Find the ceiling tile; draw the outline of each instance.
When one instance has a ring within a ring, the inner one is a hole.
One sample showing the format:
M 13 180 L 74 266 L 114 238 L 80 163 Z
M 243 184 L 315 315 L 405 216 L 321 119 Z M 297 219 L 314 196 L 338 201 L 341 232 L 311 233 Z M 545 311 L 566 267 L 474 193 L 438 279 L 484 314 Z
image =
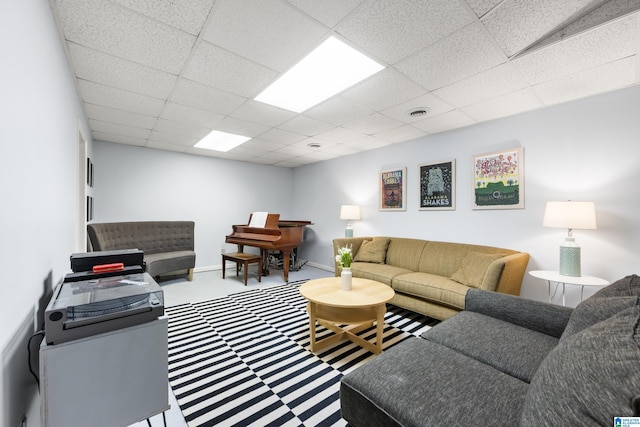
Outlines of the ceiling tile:
M 88 47 L 177 75 L 180 71 L 196 39 L 194 36 L 113 3 L 99 0 L 54 0 L 58 7 L 59 15 L 66 39 Z
M 301 114 L 286 122 L 279 126 L 281 129 L 303 135 L 308 136 L 314 136 L 327 131 L 335 126 L 331 124 L 314 119 Z
M 250 148 L 254 148 L 266 152 L 277 150 L 283 147 L 286 144 L 277 143 L 258 138 L 253 138 L 242 145 Z
M 90 119 L 89 122 L 92 130 L 99 132 L 125 136 L 134 138 L 145 139 L 149 137 L 151 130 L 147 129 L 113 123 Z
M 197 36 L 200 32 L 205 21 L 215 1 L 216 0 L 173 0 L 169 1 L 159 0 L 110 0 L 116 3 L 141 13 L 152 18 L 170 25 Z
M 325 132 L 321 133 L 316 136 L 317 139 L 324 141 L 328 141 L 338 143 L 342 143 L 354 140 L 359 138 L 363 135 L 359 132 L 341 127 L 337 127 Z
M 139 114 L 107 107 L 91 104 L 85 104 L 85 110 L 89 119 L 93 119 L 105 122 L 109 122 L 124 125 L 132 126 L 140 128 L 152 129 L 155 124 L 157 117 L 148 116 L 143 114 Z
M 408 141 L 424 136 L 428 133 L 423 130 L 418 129 L 410 125 L 406 125 L 395 128 L 378 133 L 374 135 L 377 138 L 393 143 L 398 143 Z
M 424 108 L 428 109 L 428 115 L 431 116 L 438 115 L 444 112 L 449 111 L 454 108 L 451 105 L 435 96 L 430 93 L 425 94 L 393 107 L 382 111 L 384 115 L 399 121 L 406 123 L 412 123 L 424 119 L 424 117 L 419 117 L 415 118 L 408 115 L 409 112 L 420 108 Z
M 420 86 L 403 75 L 395 69 L 390 67 L 379 72 L 363 82 L 343 92 L 341 96 L 346 99 L 372 110 L 379 111 L 410 100 L 425 92 L 425 89 Z
M 402 122 L 391 119 L 379 113 L 375 113 L 370 115 L 345 124 L 345 127 L 362 133 L 367 135 L 371 135 L 402 126 Z
M 202 127 L 197 125 L 164 119 L 160 118 L 157 122 L 153 130 L 165 133 L 180 135 L 201 139 L 211 132 L 212 128 Z
M 312 20 L 289 5 L 278 1 L 250 0 L 218 0 L 213 10 L 212 19 L 203 33 L 203 38 L 208 41 L 277 71 L 283 71 L 287 69 L 318 45 L 328 29 Z
M 506 55 L 510 57 L 516 54 L 564 23 L 568 23 L 603 2 L 603 0 L 538 0 L 534 1 L 506 0 L 481 19 L 488 31 L 493 36 Z
M 298 133 L 291 132 L 277 128 L 273 128 L 258 136 L 259 138 L 267 141 L 279 143 L 284 145 L 288 145 L 302 140 L 307 137 Z
M 160 143 L 166 143 L 175 145 L 192 146 L 196 144 L 199 140 L 199 138 L 190 137 L 185 135 L 179 135 L 171 133 L 160 132 L 154 129 L 149 137 L 149 141 L 152 141 Z
M 296 116 L 296 113 L 253 100 L 249 100 L 231 113 L 231 116 L 234 117 L 272 127 L 280 124 Z
M 555 80 L 545 82 L 533 87 L 534 91 L 543 102 L 547 105 L 555 104 L 585 97 L 613 90 L 631 85 L 636 83 L 637 65 L 637 56 L 633 56 L 612 63 L 606 64 L 568 76 L 561 77 Z
M 321 1 L 313 0 L 286 0 L 290 3 L 325 25 L 329 27 L 333 27 L 355 8 L 363 0 L 325 0 Z
M 175 103 L 209 111 L 219 114 L 226 115 L 230 113 L 246 101 L 246 98 L 236 95 L 208 86 L 186 79 L 179 79 L 170 100 Z
M 113 134 L 97 131 L 92 131 L 92 135 L 94 140 L 99 141 L 104 141 L 123 144 L 127 145 L 142 146 L 146 146 L 147 140 L 143 138 L 138 138 L 125 136 L 121 135 Z
M 365 53 L 369 53 L 389 64 L 394 64 L 406 56 L 412 54 L 467 25 L 475 18 L 459 1 L 442 0 L 422 1 L 402 1 L 390 2 L 386 0 L 365 0 L 363 5 L 350 15 L 335 28 L 338 32 L 364 49 Z
M 89 103 L 122 110 L 156 117 L 159 116 L 164 104 L 163 100 L 142 95 L 98 84 L 84 80 L 78 80 L 80 94 L 83 101 Z
M 466 2 L 472 9 L 478 17 L 481 17 L 492 9 L 499 4 L 505 0 L 466 0 Z
M 416 127 L 430 133 L 437 133 L 446 131 L 471 125 L 477 122 L 471 119 L 465 114 L 459 110 L 454 110 L 449 112 L 414 123 L 412 126 Z
M 637 34 L 637 13 L 614 21 L 568 39 L 562 43 L 554 44 L 514 59 L 513 63 L 531 85 L 554 79 L 629 56 L 634 55 L 638 49 Z
M 478 24 L 472 24 L 399 63 L 395 66 L 403 73 L 429 90 L 435 90 L 453 83 L 506 62 L 507 58 L 493 43 Z
M 364 151 L 379 148 L 390 145 L 390 142 L 371 136 L 366 136 L 353 141 L 342 144 L 343 145 L 349 146 L 353 148 L 357 148 L 362 151 Z
M 517 69 L 510 63 L 505 63 L 498 66 L 443 88 L 434 91 L 434 94 L 457 107 L 461 107 L 473 104 L 525 88 L 527 84 L 521 76 Z
M 337 125 L 343 125 L 343 124 L 363 116 L 373 113 L 373 111 L 341 97 L 333 97 L 317 106 L 305 111 L 305 115 L 312 118 Z
M 462 108 L 462 111 L 475 120 L 480 121 L 485 121 L 509 116 L 542 107 L 542 104 L 529 88 L 521 91 L 511 93 L 466 107 Z
M 177 79 L 177 76 L 107 54 L 73 43 L 68 43 L 69 52 L 77 77 L 105 85 L 133 92 L 158 98 L 166 98 L 170 93 Z
M 160 116 L 162 118 L 200 126 L 213 129 L 219 123 L 223 120 L 225 116 L 208 111 L 170 102 L 165 105 L 165 106 Z
M 248 137 L 255 137 L 266 132 L 270 127 L 232 117 L 227 117 L 220 122 L 220 123 L 216 125 L 216 130 L 231 133 Z
M 184 72 L 184 76 L 189 79 L 232 93 L 251 98 L 256 96 L 276 78 L 276 72 L 241 57 L 223 49 L 206 42 L 201 42 L 195 49 L 192 57 Z
M 162 150 L 178 152 L 184 152 L 188 150 L 189 146 L 173 144 L 160 142 L 158 141 L 150 140 L 146 145 L 147 148 L 152 148 Z

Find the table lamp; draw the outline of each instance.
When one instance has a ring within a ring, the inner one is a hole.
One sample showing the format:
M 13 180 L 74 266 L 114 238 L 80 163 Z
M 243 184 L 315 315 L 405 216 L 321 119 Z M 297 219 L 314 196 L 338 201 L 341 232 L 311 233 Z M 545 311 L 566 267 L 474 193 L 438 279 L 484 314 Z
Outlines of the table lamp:
M 360 220 L 360 210 L 359 206 L 355 205 L 341 205 L 340 218 L 342 220 L 348 220 L 347 226 L 345 229 L 345 237 L 353 237 L 352 220 Z
M 575 243 L 575 239 L 572 235 L 572 229 L 596 229 L 596 222 L 594 202 L 560 201 L 547 202 L 543 222 L 543 226 L 547 227 L 562 228 L 568 228 L 568 234 L 560 248 L 560 262 L 559 273 L 562 275 L 580 277 L 581 275 L 580 247 Z

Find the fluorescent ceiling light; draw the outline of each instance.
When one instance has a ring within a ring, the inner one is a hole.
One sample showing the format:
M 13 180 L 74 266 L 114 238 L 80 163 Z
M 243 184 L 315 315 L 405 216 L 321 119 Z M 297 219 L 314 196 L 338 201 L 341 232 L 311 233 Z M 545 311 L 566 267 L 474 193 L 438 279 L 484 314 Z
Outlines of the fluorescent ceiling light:
M 232 134 L 214 130 L 197 143 L 193 147 L 226 152 L 234 148 L 251 139 L 250 137 Z
M 372 60 L 334 37 L 329 37 L 328 39 L 256 97 L 255 100 L 292 111 L 300 113 L 383 69 L 384 66 Z

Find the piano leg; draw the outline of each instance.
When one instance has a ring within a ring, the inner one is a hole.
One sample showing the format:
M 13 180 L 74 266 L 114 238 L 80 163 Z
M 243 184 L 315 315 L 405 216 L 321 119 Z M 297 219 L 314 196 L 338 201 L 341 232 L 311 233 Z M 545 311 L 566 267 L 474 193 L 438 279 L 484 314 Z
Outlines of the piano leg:
M 288 282 L 288 276 L 290 264 L 290 257 L 291 251 L 290 249 L 286 250 L 283 249 L 281 252 L 282 252 L 283 269 L 284 273 L 284 278 L 285 282 Z
M 261 254 L 263 258 L 262 267 L 262 275 L 264 276 L 268 276 L 270 272 L 268 268 L 269 264 L 269 259 L 268 250 L 264 249 L 261 249 Z

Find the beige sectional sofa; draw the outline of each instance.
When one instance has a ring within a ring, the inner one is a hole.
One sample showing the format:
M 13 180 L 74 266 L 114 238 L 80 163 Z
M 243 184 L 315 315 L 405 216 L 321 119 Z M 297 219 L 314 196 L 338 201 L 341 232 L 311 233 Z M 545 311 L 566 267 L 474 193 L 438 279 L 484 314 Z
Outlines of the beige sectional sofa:
M 354 259 L 351 266 L 353 276 L 374 280 L 392 286 L 396 295 L 389 303 L 442 320 L 446 319 L 465 309 L 465 298 L 468 290 L 474 288 L 519 296 L 522 281 L 529 259 L 529 254 L 509 249 L 487 246 L 392 237 L 356 237 L 335 239 L 333 243 L 335 256 L 339 247 L 351 245 Z M 335 276 L 340 275 L 342 268 L 336 263 Z

